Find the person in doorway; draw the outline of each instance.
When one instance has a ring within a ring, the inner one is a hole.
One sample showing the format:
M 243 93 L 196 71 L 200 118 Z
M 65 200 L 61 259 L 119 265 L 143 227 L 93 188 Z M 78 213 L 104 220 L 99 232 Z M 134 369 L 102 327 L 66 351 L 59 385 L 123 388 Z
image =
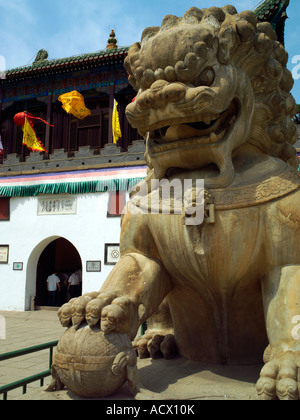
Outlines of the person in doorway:
M 77 270 L 75 272 L 77 275 L 79 279 L 79 295 L 83 294 L 82 293 L 82 273 L 81 266 L 78 266 Z
M 69 278 L 68 283 L 68 291 L 71 299 L 80 295 L 79 287 L 79 283 L 80 283 L 78 275 L 77 275 L 75 271 Z
M 67 272 L 63 271 L 61 271 L 58 276 L 59 276 L 60 280 L 60 284 L 59 301 L 59 306 L 61 306 L 65 303 L 67 302 L 67 295 L 68 283 L 69 275 Z
M 59 292 L 60 288 L 60 280 L 58 276 L 56 270 L 52 275 L 48 276 L 47 281 L 48 301 L 48 306 L 56 306 L 57 302 L 57 289 Z

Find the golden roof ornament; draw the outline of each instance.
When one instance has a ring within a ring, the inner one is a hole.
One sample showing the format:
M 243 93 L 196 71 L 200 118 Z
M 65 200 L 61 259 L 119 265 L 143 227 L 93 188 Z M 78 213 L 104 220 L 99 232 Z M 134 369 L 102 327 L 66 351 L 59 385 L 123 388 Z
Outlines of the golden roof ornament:
M 113 50 L 118 48 L 117 43 L 117 39 L 115 38 L 115 34 L 114 30 L 111 30 L 110 36 L 107 42 L 108 42 L 106 49 L 109 50 Z

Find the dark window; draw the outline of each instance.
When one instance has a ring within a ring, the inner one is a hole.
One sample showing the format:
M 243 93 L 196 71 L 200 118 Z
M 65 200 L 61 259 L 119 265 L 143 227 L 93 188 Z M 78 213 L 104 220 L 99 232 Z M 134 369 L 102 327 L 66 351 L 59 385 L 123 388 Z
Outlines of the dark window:
M 9 220 L 10 216 L 9 207 L 9 197 L 0 197 L 0 221 L 7 220 Z
M 96 112 L 82 120 L 71 120 L 69 127 L 69 151 L 77 151 L 79 147 L 85 146 L 89 146 L 96 149 L 99 149 L 108 143 L 108 123 L 109 119 L 108 115 L 108 110 L 96 110 Z
M 127 147 L 131 145 L 133 141 L 142 139 L 142 138 L 141 134 L 140 136 L 137 129 L 133 128 L 127 120 L 125 117 L 124 122 L 124 129 L 123 127 L 124 134 L 123 139 L 123 143 L 122 145 L 125 150 L 127 150 Z
M 126 200 L 126 192 L 124 191 L 114 191 L 109 193 L 108 209 L 107 216 L 109 217 L 120 216 L 125 206 Z
M 142 138 L 139 134 L 137 129 L 133 128 L 129 123 L 129 139 L 128 139 L 130 144 L 133 142 L 131 141 L 142 139 Z
M 14 149 L 15 153 L 19 156 L 22 156 L 23 146 L 23 131 L 21 127 L 16 127 L 16 140 Z
M 101 138 L 101 147 L 103 148 L 108 142 L 109 124 L 109 113 L 107 112 L 103 114 L 102 121 Z
M 69 150 L 72 151 L 76 151 L 77 149 L 77 120 L 75 120 L 70 122 L 69 131 Z

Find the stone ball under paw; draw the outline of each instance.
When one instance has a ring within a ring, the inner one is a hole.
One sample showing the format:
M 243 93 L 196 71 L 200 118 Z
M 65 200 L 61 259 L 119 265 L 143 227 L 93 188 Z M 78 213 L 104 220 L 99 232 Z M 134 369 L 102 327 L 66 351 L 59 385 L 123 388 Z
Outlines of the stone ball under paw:
M 90 327 L 84 323 L 77 331 L 74 327 L 69 328 L 61 337 L 53 357 L 53 365 L 61 382 L 70 390 L 76 394 L 83 397 L 105 397 L 114 393 L 127 381 L 127 365 L 136 363 L 136 355 L 128 335 L 113 332 L 106 334 L 97 327 Z

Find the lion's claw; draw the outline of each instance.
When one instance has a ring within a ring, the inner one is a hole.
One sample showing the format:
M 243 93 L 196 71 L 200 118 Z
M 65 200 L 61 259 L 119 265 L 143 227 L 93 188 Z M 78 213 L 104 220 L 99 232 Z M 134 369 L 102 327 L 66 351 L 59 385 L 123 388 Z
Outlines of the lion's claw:
M 103 308 L 103 309 L 101 313 L 101 329 L 104 333 L 108 333 L 114 330 L 117 330 L 120 322 L 121 322 L 125 319 L 126 315 L 126 313 L 123 308 L 116 304 L 112 304 Z
M 299 353 L 287 352 L 279 357 L 275 357 L 270 361 L 266 363 L 261 372 L 260 377 L 256 385 L 256 388 L 259 398 L 265 400 L 273 400 L 277 399 L 284 400 L 298 400 L 300 396 L 300 387 L 299 378 L 300 364 L 299 366 L 300 358 Z
M 172 334 L 163 332 L 147 331 L 145 335 L 138 338 L 133 342 L 133 347 L 135 348 L 138 355 L 141 359 L 150 357 L 154 359 L 156 358 L 163 357 L 167 359 L 175 358 L 178 353 L 174 335 Z
M 137 305 L 128 297 L 124 296 L 118 297 L 117 292 L 104 292 L 102 293 L 97 293 L 87 294 L 71 300 L 60 308 L 58 314 L 61 324 L 65 327 L 70 327 L 72 324 L 76 330 L 85 320 L 91 328 L 99 323 L 103 332 L 108 333 L 112 331 L 123 333 L 128 333 L 128 335 L 132 335 L 133 329 L 138 327 L 138 312 Z
M 157 358 L 161 357 L 162 354 L 160 348 L 162 341 L 163 343 L 164 335 L 160 334 L 156 334 L 148 341 L 147 346 L 147 347 L 150 357 L 154 359 Z
M 276 390 L 278 398 L 281 400 L 297 400 L 299 399 L 298 386 L 297 382 L 294 380 L 290 378 L 284 378 L 280 380 L 279 380 L 277 384 Z

